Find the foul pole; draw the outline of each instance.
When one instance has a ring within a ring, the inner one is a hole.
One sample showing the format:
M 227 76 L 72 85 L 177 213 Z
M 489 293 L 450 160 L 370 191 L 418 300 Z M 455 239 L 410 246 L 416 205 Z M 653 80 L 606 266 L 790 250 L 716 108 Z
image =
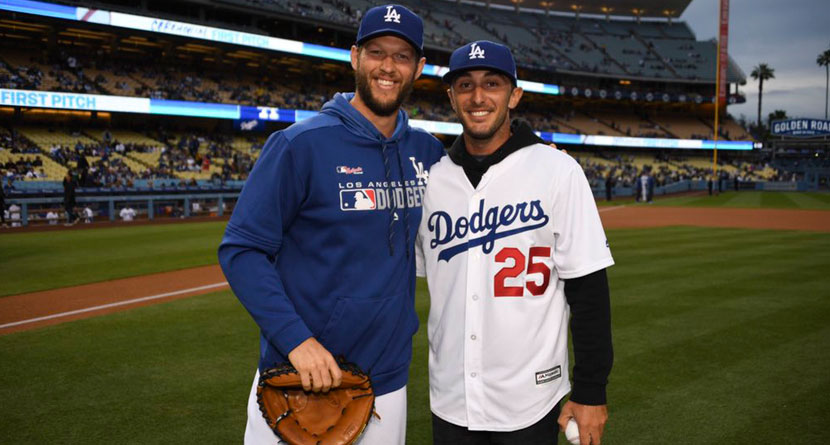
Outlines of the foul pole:
M 719 110 L 722 104 L 726 104 L 727 77 L 728 61 L 728 32 L 729 10 L 729 0 L 720 0 L 719 17 L 718 25 L 719 31 L 719 37 L 717 43 L 716 72 L 716 84 L 715 105 L 714 130 L 713 171 L 713 181 L 717 179 L 717 150 L 719 135 Z

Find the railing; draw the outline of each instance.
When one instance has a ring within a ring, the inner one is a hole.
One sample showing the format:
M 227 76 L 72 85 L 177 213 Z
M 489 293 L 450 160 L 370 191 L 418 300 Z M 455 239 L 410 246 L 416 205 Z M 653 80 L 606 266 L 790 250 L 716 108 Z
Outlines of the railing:
M 105 220 L 114 221 L 120 217 L 121 210 L 128 207 L 135 209 L 135 220 L 151 220 L 163 218 L 189 218 L 195 216 L 223 216 L 231 212 L 239 195 L 238 191 L 228 193 L 166 194 L 94 196 L 79 196 L 76 200 L 76 213 L 82 220 L 86 220 L 82 209 L 89 208 L 93 213 L 91 220 Z M 34 198 L 15 198 L 7 199 L 9 214 L 9 222 L 13 225 L 28 226 L 32 224 L 42 225 L 57 224 L 58 220 L 69 218 L 63 209 L 63 197 L 38 197 Z M 44 216 L 51 212 L 56 213 L 59 217 L 50 219 Z M 10 206 L 15 205 L 20 209 Z

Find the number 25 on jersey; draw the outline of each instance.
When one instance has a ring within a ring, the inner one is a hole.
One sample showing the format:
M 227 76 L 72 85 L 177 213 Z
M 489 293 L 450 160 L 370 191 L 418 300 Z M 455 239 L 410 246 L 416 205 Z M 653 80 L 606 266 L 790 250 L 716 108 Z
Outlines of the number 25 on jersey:
M 494 297 L 522 297 L 526 286 L 531 295 L 538 296 L 544 294 L 550 282 L 551 269 L 542 262 L 535 259 L 550 257 L 551 247 L 530 247 L 528 258 L 518 248 L 504 247 L 495 256 L 495 262 L 506 264 L 494 275 Z M 518 278 L 526 269 L 526 275 L 541 273 L 543 279 L 540 285 L 535 280 L 527 281 L 524 286 L 505 286 L 505 280 L 509 278 Z M 512 266 L 508 264 L 510 259 L 514 260 Z

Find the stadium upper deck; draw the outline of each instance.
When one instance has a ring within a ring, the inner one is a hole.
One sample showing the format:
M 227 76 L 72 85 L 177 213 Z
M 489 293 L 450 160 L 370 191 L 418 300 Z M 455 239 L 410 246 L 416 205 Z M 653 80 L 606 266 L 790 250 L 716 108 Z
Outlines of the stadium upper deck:
M 275 53 L 266 49 L 250 49 L 216 41 L 210 42 L 158 31 L 138 32 L 97 24 L 93 10 L 84 9 L 83 17 L 92 23 L 69 21 L 2 12 L 0 30 L 5 38 L 0 75 L 4 88 L 73 92 L 309 110 L 316 110 L 332 91 L 351 81 L 346 63 Z M 584 135 L 706 139 L 712 137 L 711 126 L 703 120 L 712 85 L 679 78 L 642 80 L 629 76 L 603 76 L 599 71 L 626 70 L 634 59 L 613 59 L 606 50 L 598 68 L 579 61 L 586 72 L 573 72 L 555 68 L 522 70 L 521 76 L 532 80 L 561 82 L 564 100 L 550 101 L 538 95 L 527 95 L 525 114 L 540 130 Z M 119 0 L 93 5 L 131 11 L 150 17 L 172 17 L 198 31 L 202 23 L 269 34 L 348 48 L 361 11 L 370 4 L 364 1 L 308 0 L 303 2 L 235 0 L 166 3 L 149 0 L 138 9 Z M 465 4 L 462 10 L 450 1 L 412 3 L 436 29 L 452 30 L 455 25 L 480 32 L 477 37 L 504 41 L 514 47 L 534 51 L 531 31 L 550 41 L 549 47 L 566 55 L 567 45 L 557 43 L 557 39 L 573 41 L 574 52 L 586 53 L 587 43 L 620 38 L 628 32 L 627 55 L 636 56 L 632 42 L 653 38 L 645 47 L 660 41 L 695 42 L 686 24 L 600 20 L 510 11 Z M 419 81 L 411 114 L 433 121 L 452 121 L 452 114 L 443 103 L 441 82 L 433 77 Z M 732 140 L 750 139 L 739 126 L 732 124 L 720 136 Z M 447 51 L 437 54 L 428 42 L 429 60 L 441 62 Z M 545 60 L 530 53 L 518 56 L 534 63 Z M 151 20 L 160 26 L 173 23 L 161 18 Z M 271 10 L 271 14 L 252 13 L 254 8 Z M 236 13 L 227 9 L 229 4 L 240 6 Z M 443 23 L 434 14 L 448 16 Z M 575 55 L 562 60 L 579 60 Z
M 454 48 L 472 40 L 481 39 L 500 41 L 513 47 L 520 65 L 529 68 L 559 73 L 692 84 L 711 84 L 714 79 L 714 42 L 696 41 L 694 34 L 685 23 L 670 20 L 682 13 L 689 1 L 677 0 L 668 3 L 645 0 L 618 2 L 604 9 L 615 17 L 580 16 L 578 11 L 599 13 L 598 2 L 580 2 L 582 9 L 572 9 L 578 14 L 562 15 L 561 10 L 548 13 L 540 9 L 522 8 L 518 11 L 505 7 L 503 2 L 472 3 L 442 0 L 404 1 L 402 3 L 417 11 L 425 20 L 425 47 L 446 55 Z M 373 0 L 355 0 L 347 2 L 340 0 L 192 0 L 173 2 L 150 0 L 139 3 L 123 0 L 103 0 L 94 2 L 71 1 L 61 2 L 90 8 L 95 7 L 204 24 L 279 37 L 296 37 L 305 31 L 298 24 L 309 25 L 307 37 L 339 47 L 347 47 L 352 42 L 362 11 L 381 2 Z M 734 62 L 729 62 L 729 83 L 742 84 L 746 77 Z M 554 2 L 527 2 L 527 6 L 556 8 Z M 637 15 L 636 20 L 617 15 Z M 655 16 L 670 18 L 656 21 Z
M 441 0 L 412 1 L 402 0 L 402 4 L 412 8 L 425 19 L 425 47 L 441 51 L 449 51 L 472 40 L 487 39 L 511 45 L 517 53 L 518 63 L 531 68 L 597 75 L 619 76 L 682 82 L 713 82 L 715 71 L 715 42 L 696 41 L 694 34 L 684 22 L 631 19 L 586 17 L 577 15 L 523 8 L 518 11 L 494 1 L 492 7 L 486 7 L 483 2 L 472 3 Z M 303 20 L 311 20 L 356 31 L 361 11 L 380 3 L 369 0 L 342 1 L 338 0 L 213 0 L 213 4 L 233 4 Z M 690 1 L 657 2 L 651 1 L 621 2 L 638 6 L 630 8 L 617 2 L 617 8 L 605 8 L 611 13 L 624 13 L 633 11 L 677 18 Z M 730 83 L 743 83 L 746 75 L 731 61 L 728 76 Z M 588 1 L 583 11 L 599 13 L 601 9 L 592 7 Z M 537 6 L 550 5 L 546 2 L 532 2 Z

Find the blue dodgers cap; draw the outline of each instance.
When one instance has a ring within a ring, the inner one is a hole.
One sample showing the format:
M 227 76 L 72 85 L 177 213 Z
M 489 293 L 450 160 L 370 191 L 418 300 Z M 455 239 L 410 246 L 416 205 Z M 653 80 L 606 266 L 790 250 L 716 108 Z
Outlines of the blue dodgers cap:
M 512 54 L 509 48 L 503 45 L 489 41 L 483 40 L 472 42 L 457 49 L 453 52 L 450 59 L 449 70 L 442 78 L 445 83 L 451 83 L 454 77 L 461 72 L 474 69 L 489 69 L 501 72 L 509 77 L 515 86 L 517 80 L 516 65 Z
M 394 35 L 402 38 L 415 47 L 419 54 L 423 54 L 423 23 L 422 19 L 406 7 L 398 5 L 386 5 L 372 8 L 367 11 L 362 20 L 358 31 L 356 43 L 360 45 L 369 39 L 383 35 Z

